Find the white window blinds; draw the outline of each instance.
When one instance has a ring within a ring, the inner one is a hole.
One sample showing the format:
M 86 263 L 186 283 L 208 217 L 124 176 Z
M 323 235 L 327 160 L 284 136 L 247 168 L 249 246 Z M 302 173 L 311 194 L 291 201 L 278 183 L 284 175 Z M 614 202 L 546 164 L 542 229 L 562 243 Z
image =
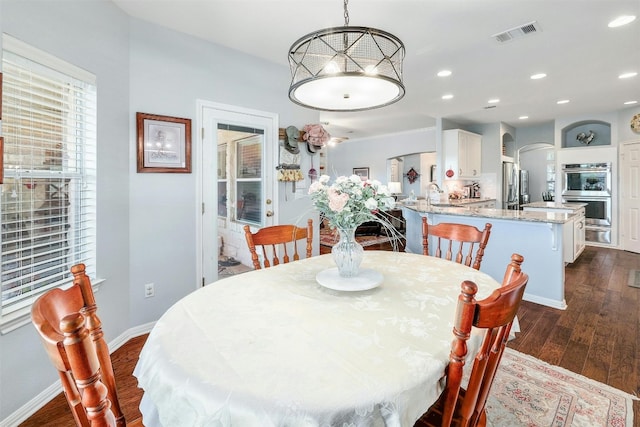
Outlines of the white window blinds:
M 95 277 L 96 189 L 96 96 L 95 77 L 89 73 L 33 48 L 7 35 L 3 35 L 2 69 L 3 75 L 2 108 L 2 135 L 4 139 L 4 179 L 0 203 L 2 300 L 0 316 L 0 324 L 5 325 L 29 313 L 30 306 L 39 295 L 52 288 L 66 285 L 71 282 L 70 267 L 77 263 L 85 263 L 89 277 Z

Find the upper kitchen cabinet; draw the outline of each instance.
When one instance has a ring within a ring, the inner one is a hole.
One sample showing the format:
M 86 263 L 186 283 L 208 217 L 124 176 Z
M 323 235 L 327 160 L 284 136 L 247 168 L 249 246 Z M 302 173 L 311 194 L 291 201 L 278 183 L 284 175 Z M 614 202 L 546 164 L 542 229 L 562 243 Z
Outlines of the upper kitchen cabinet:
M 443 138 L 444 156 L 445 162 L 444 166 L 446 179 L 479 179 L 481 172 L 481 146 L 482 136 L 474 133 L 458 129 L 443 131 Z M 454 175 L 450 176 L 452 170 Z

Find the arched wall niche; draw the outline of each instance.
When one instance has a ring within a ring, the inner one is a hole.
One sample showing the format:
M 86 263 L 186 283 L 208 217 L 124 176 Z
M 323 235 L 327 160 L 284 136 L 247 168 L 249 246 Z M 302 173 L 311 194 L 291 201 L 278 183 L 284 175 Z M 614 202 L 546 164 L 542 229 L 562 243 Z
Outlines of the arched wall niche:
M 502 136 L 502 156 L 514 157 L 516 152 L 515 140 L 511 134 L 506 131 Z
M 607 146 L 611 145 L 611 124 L 607 122 L 596 120 L 587 120 L 573 123 L 562 129 L 562 135 L 561 148 L 567 148 L 593 146 Z

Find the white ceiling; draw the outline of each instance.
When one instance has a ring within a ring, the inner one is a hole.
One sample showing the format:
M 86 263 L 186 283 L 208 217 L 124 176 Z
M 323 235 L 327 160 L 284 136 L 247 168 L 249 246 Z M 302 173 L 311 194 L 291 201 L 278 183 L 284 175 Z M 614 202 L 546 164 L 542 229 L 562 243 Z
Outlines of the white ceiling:
M 640 105 L 640 75 L 627 79 L 618 79 L 619 74 L 634 71 L 640 73 L 640 0 L 351 0 L 348 7 L 350 25 L 372 27 L 391 32 L 404 42 L 406 49 L 404 68 L 405 97 L 396 104 L 379 109 L 354 113 L 320 113 L 320 121 L 329 123 L 327 128 L 332 135 L 354 138 L 433 126 L 437 116 L 462 124 L 503 122 L 516 127 L 548 122 L 556 118 L 599 114 L 627 108 L 624 102 L 634 100 Z M 113 0 L 129 15 L 285 65 L 291 44 L 306 33 L 323 28 L 344 25 L 342 0 Z M 542 31 L 501 44 L 490 36 L 535 20 Z M 606 24 L 620 15 L 636 15 L 637 19 L 629 25 L 612 29 Z M 446 68 L 454 73 L 448 78 L 437 77 L 435 73 Z M 544 80 L 531 80 L 530 75 L 542 72 L 548 74 Z M 500 98 L 496 108 L 485 109 L 492 98 Z M 440 98 L 447 93 L 454 94 L 454 99 L 445 101 Z M 569 104 L 557 105 L 560 99 L 570 99 Z M 527 121 L 518 119 L 524 115 L 529 117 Z

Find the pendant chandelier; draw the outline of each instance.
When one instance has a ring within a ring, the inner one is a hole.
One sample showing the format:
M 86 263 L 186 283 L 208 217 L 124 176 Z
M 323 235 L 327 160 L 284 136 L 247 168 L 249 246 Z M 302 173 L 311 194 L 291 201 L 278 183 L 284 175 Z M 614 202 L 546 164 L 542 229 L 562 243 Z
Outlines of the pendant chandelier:
M 327 111 L 362 111 L 386 106 L 396 102 L 404 96 L 405 90 L 402 80 L 402 64 L 405 53 L 404 44 L 395 36 L 382 30 L 366 27 L 349 27 L 348 0 L 344 0 L 344 26 L 323 29 L 308 34 L 293 43 L 289 51 L 289 60 L 292 76 L 288 97 L 295 103 L 308 108 Z

